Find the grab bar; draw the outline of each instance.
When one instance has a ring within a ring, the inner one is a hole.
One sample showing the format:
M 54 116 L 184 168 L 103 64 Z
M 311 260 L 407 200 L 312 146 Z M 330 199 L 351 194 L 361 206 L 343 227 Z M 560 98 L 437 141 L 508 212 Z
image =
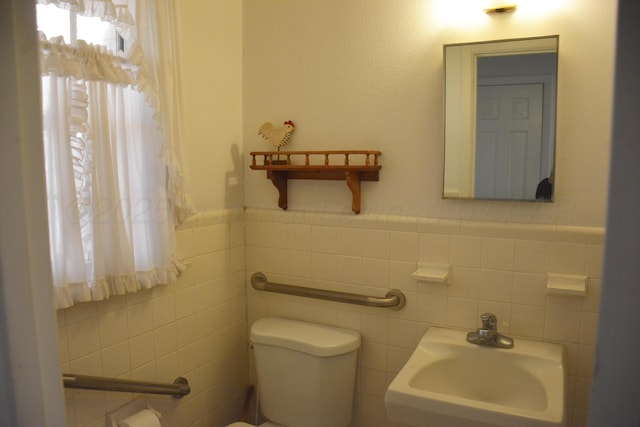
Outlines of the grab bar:
M 395 289 L 390 290 L 385 297 L 376 297 L 350 293 L 289 285 L 269 282 L 263 273 L 258 272 L 251 275 L 251 284 L 254 289 L 258 290 L 326 300 L 373 307 L 388 308 L 395 310 L 400 310 L 406 305 L 406 298 L 402 291 Z
M 190 387 L 186 378 L 182 377 L 176 378 L 173 384 L 149 382 L 125 379 L 91 376 L 84 375 L 66 374 L 62 373 L 64 387 L 69 388 L 99 390 L 123 392 L 143 393 L 150 394 L 167 394 L 179 398 L 190 393 Z

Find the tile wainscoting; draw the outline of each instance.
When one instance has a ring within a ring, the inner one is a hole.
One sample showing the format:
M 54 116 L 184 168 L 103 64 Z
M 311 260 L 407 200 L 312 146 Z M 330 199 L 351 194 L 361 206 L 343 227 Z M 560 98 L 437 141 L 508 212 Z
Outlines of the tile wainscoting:
M 180 400 L 168 396 L 149 396 L 152 406 L 162 413 L 161 424 L 168 427 L 206 426 L 222 427 L 236 420 L 244 404 L 248 382 L 247 329 L 244 248 L 243 211 L 239 209 L 199 215 L 180 227 L 177 233 L 179 257 L 190 265 L 176 283 L 124 296 L 114 296 L 105 301 L 78 304 L 68 309 L 58 310 L 59 352 L 63 371 L 78 374 L 119 377 L 170 383 L 178 376 L 185 376 L 189 381 L 193 392 Z M 105 414 L 139 396 L 131 393 L 74 390 L 66 389 L 67 427 L 107 427 Z
M 188 378 L 194 391 L 180 401 L 164 396 L 150 398 L 163 415 L 162 422 L 167 427 L 224 426 L 239 416 L 254 371 L 247 343 L 248 327 L 261 316 L 282 316 L 358 330 L 364 339 L 359 362 L 355 427 L 398 426 L 386 418 L 383 401 L 386 386 L 403 365 L 428 326 L 435 325 L 467 330 L 477 328 L 481 312 L 492 311 L 498 316 L 500 330 L 513 336 L 564 344 L 569 358 L 568 399 L 568 426 L 585 426 L 597 327 L 604 230 L 596 228 L 344 214 L 321 214 L 238 208 L 199 215 L 177 230 L 179 256 L 191 266 L 175 284 L 99 302 L 80 304 L 58 312 L 59 351 L 63 372 L 91 375 L 101 375 L 165 382 L 181 375 Z M 263 271 L 271 281 L 382 296 L 391 288 L 401 288 L 407 297 L 407 306 L 399 312 L 254 291 L 247 280 L 254 271 Z M 138 396 L 128 393 L 65 390 L 68 427 L 106 427 L 105 414 Z M 589 276 L 586 297 L 546 296 L 547 272 Z M 411 276 L 419 262 L 451 264 L 449 285 L 418 282 Z
M 566 348 L 569 362 L 567 426 L 585 426 L 597 329 L 604 233 L 602 228 L 431 219 L 361 215 L 320 214 L 246 209 L 245 220 L 247 281 L 253 272 L 261 271 L 273 282 L 381 296 L 390 288 L 401 288 L 407 297 L 407 306 L 401 311 L 364 307 L 256 291 L 248 285 L 248 324 L 263 316 L 278 316 L 309 321 L 357 330 L 362 334 L 363 343 L 360 356 L 355 426 L 377 427 L 398 425 L 386 419 L 383 398 L 387 385 L 401 368 L 428 327 L 434 325 L 469 330 L 479 327 L 479 315 L 487 310 L 495 313 L 499 320 L 499 330 L 513 337 L 560 343 Z M 588 276 L 586 297 L 546 296 L 546 276 L 547 272 Z M 451 264 L 449 285 L 419 282 L 411 276 L 419 262 Z

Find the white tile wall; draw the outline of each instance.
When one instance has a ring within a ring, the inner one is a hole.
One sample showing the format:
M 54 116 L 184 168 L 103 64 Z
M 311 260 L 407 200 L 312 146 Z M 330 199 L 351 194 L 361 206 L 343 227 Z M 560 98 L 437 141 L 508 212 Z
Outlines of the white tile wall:
M 58 313 L 60 354 L 63 372 L 167 381 L 181 375 L 189 378 L 193 392 L 182 400 L 154 396 L 152 401 L 163 414 L 163 427 L 223 426 L 237 418 L 244 401 L 252 363 L 247 354 L 247 329 L 251 323 L 262 316 L 281 316 L 358 330 L 364 336 L 359 361 L 355 427 L 399 426 L 386 419 L 383 397 L 388 384 L 399 371 L 428 327 L 434 325 L 466 329 L 477 328 L 481 312 L 491 311 L 499 315 L 499 328 L 512 336 L 561 343 L 566 348 L 569 362 L 568 397 L 568 426 L 585 426 L 595 345 L 602 264 L 603 229 L 541 225 L 485 223 L 416 218 L 318 214 L 248 209 L 244 214 L 240 211 L 224 211 L 198 217 L 178 231 L 179 256 L 192 265 L 175 284 L 97 303 L 81 304 Z M 382 296 L 390 287 L 404 290 L 408 304 L 398 312 L 254 291 L 245 279 L 256 271 L 263 271 L 272 281 Z M 105 427 L 105 414 L 135 398 L 133 394 L 66 390 L 68 427 Z M 578 298 L 545 295 L 546 272 L 589 275 L 587 297 Z M 452 264 L 449 286 L 415 281 L 411 276 L 419 262 Z
M 176 283 L 125 296 L 115 296 L 106 301 L 80 304 L 58 312 L 59 351 L 63 372 L 164 382 L 171 382 L 179 375 L 189 379 L 192 390 L 191 394 L 179 400 L 166 396 L 151 396 L 152 403 L 162 414 L 162 425 L 166 427 L 209 426 L 223 426 L 237 420 L 245 400 L 248 381 L 246 297 L 245 284 L 244 229 L 241 211 L 224 211 L 202 216 L 180 228 L 177 234 L 179 256 L 192 265 Z M 71 427 L 103 427 L 107 425 L 105 414 L 135 398 L 135 394 L 125 393 L 71 390 L 66 389 L 67 425 Z
M 358 330 L 363 338 L 359 362 L 356 427 L 399 426 L 386 419 L 383 397 L 386 387 L 410 356 L 418 341 L 429 326 L 435 325 L 472 330 L 479 326 L 479 315 L 486 311 L 493 311 L 499 317 L 499 328 L 514 337 L 561 343 L 566 348 L 568 357 L 568 426 L 585 426 L 596 334 L 602 262 L 603 229 L 523 224 L 486 223 L 428 219 L 319 214 L 292 215 L 288 212 L 248 209 L 245 214 L 246 230 L 247 275 L 260 270 L 272 281 L 382 296 L 388 288 L 401 288 L 405 293 L 408 305 L 401 311 L 363 307 L 255 291 L 248 285 L 248 324 L 263 316 L 279 316 L 321 323 Z M 546 272 L 589 275 L 587 297 L 546 296 Z M 446 286 L 415 281 L 411 276 L 418 262 L 443 263 L 451 264 L 450 284 Z M 269 240 L 264 230 L 279 230 Z

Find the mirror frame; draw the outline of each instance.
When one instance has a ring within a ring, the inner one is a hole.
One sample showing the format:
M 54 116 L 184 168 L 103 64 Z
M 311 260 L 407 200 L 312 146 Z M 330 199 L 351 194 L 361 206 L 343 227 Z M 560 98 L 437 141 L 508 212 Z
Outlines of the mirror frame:
M 444 73 L 444 122 L 445 128 L 444 132 L 445 148 L 444 155 L 443 188 L 442 199 L 499 200 L 512 201 L 516 200 L 544 202 L 550 202 L 554 200 L 545 200 L 494 198 L 476 198 L 474 186 L 475 166 L 477 83 L 477 61 L 479 57 L 559 52 L 559 35 L 548 35 L 526 38 L 482 41 L 466 43 L 444 44 L 443 49 Z M 558 67 L 556 62 L 556 85 L 553 89 L 555 93 L 555 99 L 551 102 L 552 108 L 551 114 L 554 118 L 553 129 L 548 130 L 553 142 L 553 152 L 549 153 L 552 171 L 555 167 L 556 137 L 557 75 Z M 447 48 L 458 47 L 462 49 L 460 55 L 447 55 Z M 447 175 L 457 177 L 456 188 L 446 185 L 454 180 L 447 180 Z M 449 75 L 454 67 L 458 67 L 455 76 Z M 458 84 L 453 86 L 452 79 Z

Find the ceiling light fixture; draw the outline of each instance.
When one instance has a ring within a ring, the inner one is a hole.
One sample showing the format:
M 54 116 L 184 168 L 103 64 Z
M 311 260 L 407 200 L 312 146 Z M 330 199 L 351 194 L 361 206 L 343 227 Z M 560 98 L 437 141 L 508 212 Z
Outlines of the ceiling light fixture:
M 488 8 L 484 9 L 485 12 L 489 14 L 495 13 L 499 13 L 512 12 L 516 10 L 517 6 L 517 5 L 513 4 L 511 5 L 506 5 L 495 7 Z

